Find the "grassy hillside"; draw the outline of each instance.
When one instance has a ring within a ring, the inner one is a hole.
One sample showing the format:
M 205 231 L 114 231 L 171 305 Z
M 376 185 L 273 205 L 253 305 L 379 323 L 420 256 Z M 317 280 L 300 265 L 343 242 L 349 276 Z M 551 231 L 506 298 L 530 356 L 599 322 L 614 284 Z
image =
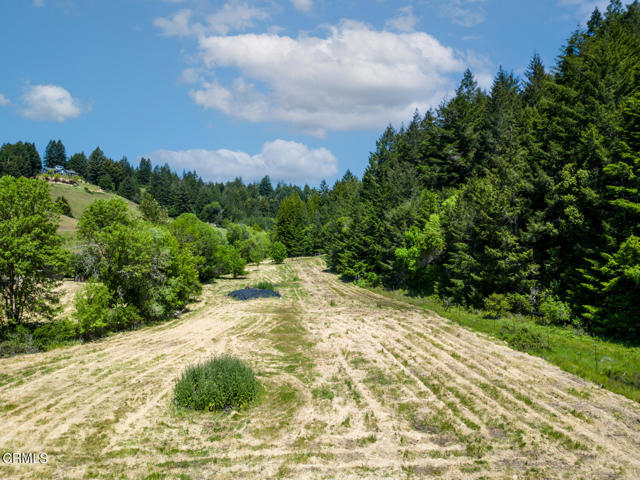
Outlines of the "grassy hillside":
M 98 187 L 94 185 L 86 183 L 82 183 L 75 186 L 61 183 L 50 183 L 50 193 L 53 200 L 61 196 L 65 197 L 70 205 L 73 218 L 62 216 L 61 221 L 60 231 L 71 232 L 75 231 L 75 226 L 85 208 L 94 201 L 100 199 L 122 198 L 115 194 L 103 191 Z M 137 206 L 134 202 L 124 199 L 129 206 L 131 212 L 137 216 L 139 213 Z

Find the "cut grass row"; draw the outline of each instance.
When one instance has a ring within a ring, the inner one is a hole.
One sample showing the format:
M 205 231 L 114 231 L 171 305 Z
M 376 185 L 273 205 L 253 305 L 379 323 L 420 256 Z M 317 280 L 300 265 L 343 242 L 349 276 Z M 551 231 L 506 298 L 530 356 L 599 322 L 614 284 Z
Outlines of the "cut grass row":
M 388 298 L 411 304 L 433 312 L 471 330 L 484 333 L 497 339 L 504 340 L 513 348 L 541 357 L 564 370 L 595 383 L 609 390 L 623 395 L 640 403 L 640 348 L 593 337 L 572 328 L 540 325 L 526 318 L 518 317 L 493 319 L 485 317 L 481 312 L 477 313 L 458 307 L 445 308 L 437 297 L 412 297 L 401 291 L 389 291 L 381 289 L 369 289 Z

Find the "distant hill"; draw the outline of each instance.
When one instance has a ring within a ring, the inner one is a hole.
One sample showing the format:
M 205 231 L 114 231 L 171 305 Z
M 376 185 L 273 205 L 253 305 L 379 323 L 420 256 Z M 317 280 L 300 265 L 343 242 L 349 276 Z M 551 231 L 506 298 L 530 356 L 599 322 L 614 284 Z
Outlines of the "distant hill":
M 94 201 L 100 199 L 121 198 L 126 201 L 132 214 L 136 216 L 140 216 L 137 204 L 116 194 L 104 191 L 94 184 L 82 183 L 75 185 L 59 183 L 49 183 L 50 193 L 53 200 L 61 196 L 65 197 L 69 203 L 73 218 L 62 216 L 59 231 L 62 232 L 74 232 L 78 221 L 86 207 Z

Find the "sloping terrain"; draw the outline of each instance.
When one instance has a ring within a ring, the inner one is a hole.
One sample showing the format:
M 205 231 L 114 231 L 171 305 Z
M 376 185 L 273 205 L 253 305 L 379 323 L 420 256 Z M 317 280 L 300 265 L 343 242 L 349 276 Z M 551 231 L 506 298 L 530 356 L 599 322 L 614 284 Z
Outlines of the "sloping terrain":
M 137 205 L 133 202 L 110 192 L 106 192 L 95 185 L 87 183 L 82 183 L 75 185 L 60 183 L 50 182 L 49 187 L 50 195 L 53 200 L 61 196 L 65 197 L 69 203 L 71 210 L 72 218 L 63 216 L 61 220 L 61 231 L 70 232 L 74 231 L 77 221 L 81 216 L 85 208 L 94 201 L 98 199 L 103 199 L 108 200 L 114 198 L 121 198 L 127 202 L 130 212 L 135 215 L 139 215 Z
M 263 265 L 247 279 L 225 280 L 205 287 L 201 300 L 176 320 L 150 328 L 114 336 L 99 342 L 0 360 L 0 449 L 4 452 L 47 452 L 49 463 L 41 465 L 0 465 L 0 476 L 7 478 L 392 478 L 640 478 L 640 405 L 564 372 L 538 358 L 517 352 L 439 317 L 346 284 L 325 271 L 320 259 L 294 259 L 280 266 Z M 184 367 L 224 352 L 249 360 L 266 389 L 260 403 L 247 411 L 213 414 L 176 411 L 171 405 L 173 383 Z M 253 283 L 262 278 L 278 284 L 281 297 L 240 302 L 225 296 L 230 291 Z

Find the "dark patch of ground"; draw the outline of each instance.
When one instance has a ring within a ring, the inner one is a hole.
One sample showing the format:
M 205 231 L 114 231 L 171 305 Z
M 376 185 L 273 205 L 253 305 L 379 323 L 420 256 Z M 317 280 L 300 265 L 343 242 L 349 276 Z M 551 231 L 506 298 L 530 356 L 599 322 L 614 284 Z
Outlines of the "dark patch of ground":
M 241 300 L 246 300 L 258 298 L 280 297 L 280 294 L 272 290 L 254 288 L 252 287 L 248 287 L 243 289 L 232 291 L 228 295 L 236 299 Z

